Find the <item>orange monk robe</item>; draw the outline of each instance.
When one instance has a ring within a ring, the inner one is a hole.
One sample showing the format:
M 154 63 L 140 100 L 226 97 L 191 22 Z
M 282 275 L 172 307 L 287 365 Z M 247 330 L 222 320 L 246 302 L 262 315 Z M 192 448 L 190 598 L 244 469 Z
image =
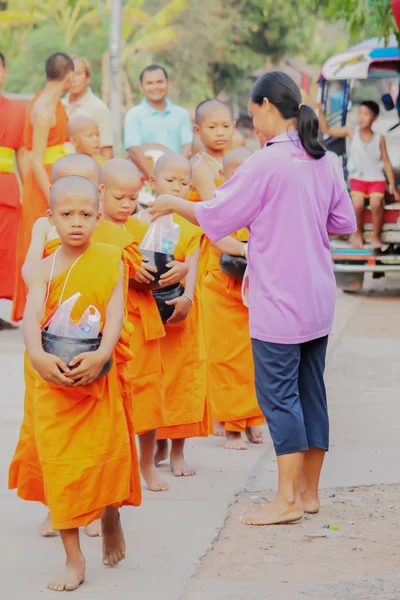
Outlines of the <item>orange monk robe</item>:
M 18 237 L 16 278 L 13 302 L 12 320 L 17 321 L 22 319 L 26 300 L 27 288 L 22 278 L 21 272 L 31 240 L 31 234 L 34 224 L 38 218 L 45 216 L 48 205 L 48 200 L 43 194 L 31 168 L 24 182 L 22 201 L 22 217 Z M 50 129 L 44 163 L 50 182 L 52 166 L 60 157 L 67 153 L 65 145 L 67 138 L 67 116 L 63 105 L 59 102 L 56 109 L 56 121 L 54 126 Z M 33 139 L 33 127 L 30 116 L 34 104 L 40 94 L 38 94 L 31 103 L 28 109 L 24 134 L 24 144 L 28 151 L 32 151 Z
M 73 388 L 53 385 L 38 377 L 36 382 L 34 404 L 34 422 L 36 445 L 43 473 L 45 496 L 49 508 L 54 529 L 66 529 L 84 526 L 101 517 L 105 506 L 139 505 L 141 500 L 140 479 L 136 452 L 130 438 L 130 428 L 127 422 L 122 393 L 114 357 L 113 367 L 108 375 L 97 380 L 90 385 Z M 72 318 L 77 321 L 89 304 L 95 305 L 100 312 L 102 325 L 104 325 L 107 304 L 120 275 L 121 249 L 93 242 L 70 272 L 63 298 L 60 296 L 66 280 L 67 271 L 51 281 L 44 319 L 48 318 L 61 302 L 77 292 L 82 294 L 72 311 Z
M 18 180 L 14 168 L 14 152 L 24 146 L 23 135 L 27 106 L 22 102 L 0 96 L 0 298 L 12 300 L 15 286 L 16 260 L 18 231 L 21 215 L 20 192 Z
M 227 431 L 243 432 L 248 427 L 264 424 L 264 418 L 257 402 L 254 379 L 254 367 L 248 321 L 248 310 L 242 302 L 241 281 L 236 280 L 222 272 L 219 264 L 221 254 L 215 247 L 211 247 L 202 295 L 205 324 L 208 371 L 208 383 L 207 392 L 215 420 L 222 423 Z M 241 241 L 248 241 L 248 230 L 242 230 L 233 236 Z
M 164 327 L 156 304 L 151 292 L 130 288 L 128 294 L 128 319 L 134 327 L 134 333 L 131 338 L 131 349 L 135 357 L 132 364 L 133 374 L 133 386 L 134 390 L 133 399 L 133 420 L 136 433 L 140 434 L 161 427 L 164 423 L 164 398 L 165 394 L 163 369 L 161 357 L 160 341 L 165 335 Z M 125 228 L 135 239 L 140 244 L 150 226 L 145 222 L 131 216 L 125 223 Z
M 35 379 L 38 375 L 32 366 L 28 355 L 25 350 L 24 365 L 25 391 L 24 402 L 24 415 L 21 427 L 19 441 L 9 471 L 9 489 L 17 489 L 19 497 L 26 500 L 34 500 L 46 503 L 44 495 L 41 469 L 38 460 L 34 431 L 34 417 L 33 394 Z M 136 243 L 131 236 L 112 223 L 102 220 L 96 228 L 92 240 L 113 245 L 122 249 L 122 257 L 125 273 L 125 297 L 127 294 L 129 276 L 133 276 L 141 265 L 142 257 Z M 115 350 L 115 359 L 119 378 L 123 391 L 125 408 L 133 446 L 135 445 L 132 415 L 132 379 L 131 373 L 132 355 L 130 349 L 130 340 L 133 330 L 125 319 L 124 327 L 121 333 L 121 339 Z M 55 237 L 46 242 L 43 257 L 50 256 L 60 245 L 60 238 Z M 134 455 L 137 449 L 133 447 L 132 452 Z
M 158 439 L 181 439 L 208 435 L 212 426 L 206 398 L 206 365 L 204 331 L 197 286 L 194 302 L 188 317 L 183 322 L 165 326 L 167 336 L 160 341 L 166 387 L 165 408 L 165 426 L 158 430 Z M 192 255 L 199 246 L 202 233 L 200 229 L 190 224 L 178 215 L 173 215 L 174 221 L 180 225 L 180 238 L 174 253 L 176 260 L 183 262 L 188 255 Z

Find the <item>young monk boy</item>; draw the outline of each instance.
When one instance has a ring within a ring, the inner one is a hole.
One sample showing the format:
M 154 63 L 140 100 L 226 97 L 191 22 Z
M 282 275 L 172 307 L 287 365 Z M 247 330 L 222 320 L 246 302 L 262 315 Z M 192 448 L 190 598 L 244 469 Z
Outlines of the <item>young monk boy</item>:
M 248 230 L 241 230 L 232 236 L 225 238 L 211 247 L 203 287 L 203 304 L 206 338 L 208 373 L 208 398 L 211 404 L 215 419 L 224 426 L 227 441 L 225 445 L 226 449 L 246 450 L 247 446 L 241 435 L 245 432 L 249 441 L 255 443 L 263 443 L 262 431 L 259 426 L 265 422 L 257 401 L 254 380 L 254 368 L 251 343 L 248 327 L 248 310 L 243 304 L 241 290 L 241 282 L 225 274 L 220 267 L 221 252 L 236 256 L 246 256 L 248 234 Z M 231 178 L 237 169 L 251 154 L 248 149 L 241 147 L 230 151 L 223 159 L 224 173 L 227 180 Z
M 160 343 L 165 333 L 156 303 L 150 291 L 137 289 L 130 287 L 128 295 L 128 317 L 134 328 L 134 333 L 131 339 L 131 349 L 135 356 L 132 366 L 133 388 L 133 417 L 135 430 L 139 437 L 141 473 L 150 491 L 166 491 L 169 485 L 160 476 L 155 466 L 154 459 L 157 429 L 164 424 L 164 396 L 165 392 Z M 104 218 L 124 229 L 140 244 L 150 225 L 131 216 L 136 207 L 140 186 L 140 175 L 136 167 L 130 161 L 119 159 L 111 159 L 102 167 L 102 179 L 105 189 L 103 204 Z M 187 271 L 186 266 L 173 261 L 170 271 L 163 278 L 165 286 L 177 283 L 184 277 Z M 142 267 L 134 277 L 137 283 L 144 283 L 153 280 L 154 269 L 143 262 Z
M 200 229 L 191 225 L 179 216 L 173 215 L 174 220 L 180 227 L 180 234 L 178 243 L 174 253 L 175 259 L 186 263 L 188 271 L 184 281 L 184 295 L 173 301 L 174 313 L 165 326 L 167 336 L 160 340 L 166 388 L 165 403 L 165 426 L 158 429 L 158 448 L 156 456 L 156 464 L 168 458 L 168 440 L 172 441 L 170 456 L 171 470 L 175 476 L 194 476 L 196 471 L 185 462 L 184 451 L 185 440 L 192 437 L 207 436 L 209 432 L 209 416 L 206 398 L 206 368 L 204 335 L 198 293 L 197 281 L 199 253 L 199 245 L 202 233 Z M 187 159 L 175 153 L 166 153 L 157 161 L 151 181 L 157 196 L 161 194 L 170 194 L 186 199 L 190 188 L 191 168 Z
M 94 120 L 89 117 L 81 116 L 77 116 L 68 121 L 68 133 L 70 142 L 72 143 L 75 149 L 76 153 L 87 155 L 93 157 L 98 163 L 101 166 L 106 160 L 100 155 L 100 137 L 98 125 Z
M 118 506 L 140 504 L 140 486 L 135 485 L 135 468 L 127 416 L 123 408 L 122 389 L 118 379 L 115 352 L 124 323 L 124 280 L 120 249 L 91 241 L 91 237 L 100 218 L 98 188 L 89 180 L 76 176 L 63 178 L 53 185 L 50 195 L 49 219 L 59 234 L 61 245 L 55 253 L 41 261 L 29 283 L 29 290 L 23 324 L 24 338 L 31 362 L 38 374 L 34 394 L 34 425 L 36 446 L 43 475 L 45 493 L 54 528 L 60 531 L 66 555 L 66 568 L 64 573 L 49 584 L 48 588 L 57 591 L 73 591 L 85 580 L 85 561 L 79 544 L 79 529 L 101 516 L 103 535 L 103 561 L 106 566 L 114 566 L 125 557 L 125 544 Z M 103 334 L 99 350 L 78 355 L 67 366 L 58 358 L 42 350 L 41 326 L 62 302 L 78 292 L 82 293 L 71 314 L 77 322 L 88 305 L 94 305 L 100 311 Z M 109 357 L 113 355 L 113 366 L 106 376 L 97 378 Z
M 24 364 L 24 372 L 26 388 L 25 393 L 23 422 L 21 428 L 20 437 L 9 472 L 9 489 L 18 489 L 18 494 L 22 499 L 32 498 L 42 502 L 44 498 L 41 473 L 33 432 L 33 400 L 32 391 L 34 387 L 35 372 L 26 353 Z M 60 246 L 61 241 L 55 228 L 46 217 L 36 220 L 32 235 L 31 243 L 23 269 L 23 277 L 27 283 L 38 262 L 43 258 L 53 253 Z M 104 193 L 99 166 L 95 160 L 87 155 L 71 154 L 58 160 L 52 168 L 52 180 L 55 182 L 64 177 L 74 174 L 87 178 L 98 187 L 100 196 Z M 94 231 L 92 239 L 98 242 L 109 243 L 122 249 L 124 265 L 129 262 L 131 272 L 137 270 L 141 263 L 141 255 L 137 249 L 137 245 L 128 233 L 123 232 L 111 223 L 101 220 Z M 127 396 L 131 397 L 129 380 L 126 376 L 126 362 L 124 354 L 129 349 L 129 327 L 124 327 L 124 344 L 119 344 L 118 348 L 119 352 L 118 369 L 124 392 Z M 56 534 L 52 526 L 49 514 L 39 529 L 40 534 L 46 537 Z M 96 520 L 87 526 L 86 533 L 90 536 L 96 536 L 101 535 L 101 525 L 100 520 Z M 133 434 L 131 435 L 133 452 L 136 453 Z

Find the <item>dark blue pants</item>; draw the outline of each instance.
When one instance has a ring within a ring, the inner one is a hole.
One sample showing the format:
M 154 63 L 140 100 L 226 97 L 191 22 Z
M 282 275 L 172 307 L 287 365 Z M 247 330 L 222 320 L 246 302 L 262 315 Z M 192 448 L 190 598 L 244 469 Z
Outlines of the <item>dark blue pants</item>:
M 255 368 L 255 379 L 258 402 L 267 422 L 277 455 L 281 455 L 305 451 L 312 447 L 328 450 L 329 444 L 329 424 L 324 374 L 328 336 L 299 344 L 279 344 L 252 339 Z

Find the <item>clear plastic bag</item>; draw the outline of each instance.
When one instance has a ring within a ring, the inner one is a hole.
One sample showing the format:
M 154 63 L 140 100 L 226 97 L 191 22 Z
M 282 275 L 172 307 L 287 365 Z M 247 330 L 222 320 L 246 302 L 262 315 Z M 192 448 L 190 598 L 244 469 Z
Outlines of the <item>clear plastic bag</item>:
M 241 292 L 242 294 L 242 300 L 244 305 L 248 308 L 249 306 L 249 283 L 248 266 L 246 266 L 246 269 L 243 277 L 242 284 Z
M 180 231 L 180 226 L 174 222 L 172 215 L 166 215 L 159 218 L 151 224 L 141 244 L 140 249 L 152 252 L 157 252 L 167 254 L 173 254 L 179 239 Z
M 50 334 L 57 336 L 79 339 L 88 338 L 92 339 L 98 337 L 100 330 L 100 314 L 97 308 L 91 305 L 84 312 L 79 322 L 74 322 L 71 317 L 71 313 L 77 301 L 82 295 L 78 292 L 66 300 L 59 306 L 47 321 L 44 326 Z

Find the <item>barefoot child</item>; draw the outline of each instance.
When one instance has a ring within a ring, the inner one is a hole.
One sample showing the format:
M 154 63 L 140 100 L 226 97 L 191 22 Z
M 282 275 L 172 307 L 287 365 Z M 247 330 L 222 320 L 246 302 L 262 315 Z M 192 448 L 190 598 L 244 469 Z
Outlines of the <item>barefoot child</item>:
M 242 282 L 227 275 L 220 268 L 221 252 L 237 256 L 245 256 L 247 251 L 248 229 L 243 229 L 211 246 L 203 289 L 203 303 L 206 339 L 208 375 L 208 398 L 211 404 L 214 418 L 224 426 L 227 439 L 226 449 L 244 450 L 248 448 L 242 437 L 242 433 L 246 433 L 248 440 L 253 443 L 263 443 L 263 437 L 260 427 L 265 421 L 257 401 L 254 380 L 254 368 L 248 322 L 248 309 L 243 305 L 241 289 Z M 225 178 L 229 180 L 240 166 L 252 153 L 245 148 L 239 147 L 226 154 L 223 160 Z
M 357 232 L 354 236 L 354 248 L 363 248 L 363 214 L 366 198 L 369 199 L 372 217 L 373 229 L 372 246 L 375 250 L 381 248 L 381 231 L 383 219 L 383 209 L 386 186 L 385 173 L 389 183 L 389 192 L 398 202 L 400 198 L 396 188 L 393 170 L 387 151 L 384 137 L 373 131 L 372 127 L 379 115 L 379 105 L 372 101 L 363 101 L 359 106 L 357 119 L 358 125 L 354 128 L 349 126 L 339 127 L 330 127 L 322 108 L 319 111 L 319 119 L 322 132 L 333 137 L 350 138 L 350 145 L 348 167 L 351 193 L 357 221 Z
M 50 195 L 49 219 L 56 228 L 62 242 L 57 252 L 41 261 L 31 279 L 23 325 L 24 338 L 32 365 L 39 375 L 36 379 L 34 425 L 36 445 L 43 475 L 45 494 L 54 528 L 59 530 L 66 554 L 66 569 L 63 575 L 53 580 L 48 587 L 56 591 L 73 591 L 85 580 L 85 561 L 79 544 L 79 528 L 102 516 L 103 544 L 103 561 L 106 566 L 114 566 L 125 557 L 125 542 L 121 526 L 118 506 L 140 504 L 140 488 L 134 486 L 136 465 L 133 456 L 127 415 L 123 408 L 122 390 L 118 378 L 115 352 L 124 322 L 124 280 L 120 249 L 91 241 L 92 234 L 100 218 L 98 189 L 91 181 L 80 177 L 66 177 L 54 183 Z M 77 355 L 68 366 L 54 355 L 47 354 L 42 348 L 41 326 L 63 301 L 77 292 L 81 293 L 71 316 L 77 321 L 88 306 L 93 304 L 100 311 L 103 337 L 98 351 Z M 113 366 L 106 376 L 97 378 L 109 356 L 113 356 Z
M 131 349 L 136 358 L 132 361 L 133 394 L 132 398 L 135 430 L 139 437 L 141 473 L 150 491 L 166 491 L 169 485 L 160 476 L 155 466 L 154 459 L 157 429 L 164 424 L 164 378 L 161 358 L 160 341 L 165 333 L 156 303 L 150 291 L 131 288 L 128 293 L 128 317 L 134 328 L 134 333 L 131 339 Z M 150 225 L 131 216 L 136 207 L 140 184 L 140 175 L 136 167 L 130 161 L 119 159 L 112 159 L 102 167 L 102 180 L 105 186 L 103 205 L 104 211 L 104 218 L 127 232 L 134 240 L 140 244 Z M 187 270 L 176 263 L 165 280 L 167 285 L 178 282 L 183 278 Z M 143 262 L 142 267 L 134 277 L 137 282 L 144 283 L 153 279 L 154 269 Z
M 209 414 L 206 399 L 206 369 L 204 336 L 198 297 L 197 274 L 199 255 L 198 251 L 202 233 L 200 229 L 189 224 L 179 216 L 173 215 L 174 221 L 180 225 L 180 237 L 174 254 L 177 261 L 185 262 L 188 268 L 184 283 L 185 294 L 173 302 L 175 309 L 172 316 L 165 325 L 166 336 L 160 340 L 166 388 L 165 403 L 165 426 L 158 429 L 158 448 L 156 456 L 157 463 L 168 458 L 168 440 L 173 441 L 170 456 L 171 468 L 175 476 L 188 476 L 195 475 L 195 470 L 186 464 L 184 456 L 184 445 L 187 438 L 205 436 L 209 434 Z M 154 175 L 151 181 L 157 195 L 167 193 L 186 199 L 190 186 L 191 170 L 189 162 L 183 156 L 173 153 L 166 153 L 156 163 Z
M 94 120 L 89 117 L 83 116 L 76 116 L 69 120 L 68 125 L 68 131 L 69 139 L 75 149 L 76 153 L 87 155 L 94 158 L 100 166 L 107 160 L 100 154 L 100 137 L 98 125 Z

